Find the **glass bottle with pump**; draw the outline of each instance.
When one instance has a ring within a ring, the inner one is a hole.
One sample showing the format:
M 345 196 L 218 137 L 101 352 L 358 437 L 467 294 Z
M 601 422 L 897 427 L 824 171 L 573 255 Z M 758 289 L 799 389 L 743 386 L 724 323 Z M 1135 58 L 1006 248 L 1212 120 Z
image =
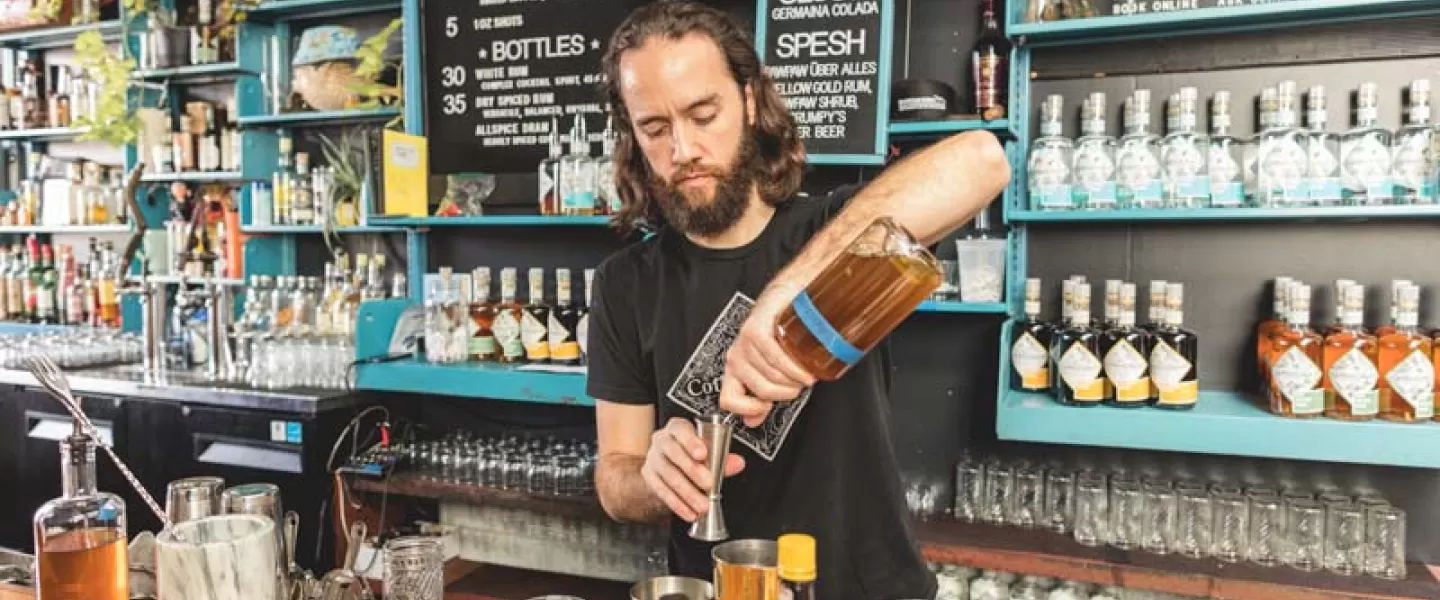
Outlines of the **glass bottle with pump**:
M 1175 129 L 1168 131 L 1161 143 L 1160 159 L 1163 170 L 1163 190 L 1166 206 L 1174 208 L 1193 208 L 1207 205 L 1210 197 L 1209 180 L 1207 172 L 1208 161 L 1206 155 L 1209 142 L 1205 135 L 1197 131 L 1198 90 L 1192 86 L 1179 89 L 1178 101 L 1167 107 L 1167 114 L 1174 117 Z
M 548 362 L 550 358 L 548 339 L 548 324 L 551 307 L 544 303 L 544 268 L 529 268 L 527 281 L 529 285 L 528 302 L 524 308 L 520 329 L 520 335 L 524 345 L 526 362 L 541 363 Z
M 1100 358 L 1099 337 L 1089 325 L 1091 298 L 1090 286 L 1087 282 L 1072 285 L 1071 325 L 1056 335 L 1051 360 L 1056 366 L 1059 375 L 1054 382 L 1056 399 L 1063 404 L 1074 406 L 1096 406 L 1104 399 L 1103 363 Z
M 1051 325 L 1041 320 L 1041 279 L 1031 278 L 1026 280 L 1024 308 L 1026 319 L 1014 325 L 1013 340 L 1011 344 L 1011 389 L 1035 392 L 1044 392 L 1051 390 L 1051 367 L 1048 350 L 1051 345 L 1054 331 Z
M 1028 191 L 1032 208 L 1038 210 L 1069 210 L 1075 208 L 1072 192 L 1072 179 L 1071 168 L 1074 163 L 1074 146 L 1071 140 L 1063 136 L 1063 96 L 1051 95 L 1046 98 L 1041 110 L 1040 136 L 1033 143 L 1027 165 L 1028 181 Z
M 1135 90 L 1124 106 L 1124 136 L 1120 139 L 1117 154 L 1117 190 L 1119 205 L 1124 208 L 1148 209 L 1161 207 L 1163 202 L 1162 171 L 1159 156 L 1159 138 L 1150 132 L 1151 118 L 1151 101 L 1150 90 Z
M 1368 82 L 1360 85 L 1357 92 L 1355 109 L 1356 126 L 1344 134 L 1341 140 L 1341 167 L 1344 201 L 1348 205 L 1376 205 L 1389 203 L 1393 196 L 1391 177 L 1391 134 L 1379 124 L 1378 91 L 1376 84 Z
M 1260 133 L 1257 169 L 1260 186 L 1256 200 L 1263 206 L 1276 207 L 1304 206 L 1309 200 L 1304 184 L 1307 171 L 1306 133 L 1298 127 L 1296 108 L 1297 89 L 1294 81 L 1283 81 L 1276 88 L 1275 111 L 1271 118 L 1270 127 Z
M 1218 91 L 1212 96 L 1210 119 L 1211 128 L 1207 156 L 1210 185 L 1210 207 L 1232 208 L 1241 206 L 1244 202 L 1244 183 L 1242 169 L 1242 142 L 1232 135 L 1231 104 L 1231 94 L 1227 91 Z
M 517 270 L 511 266 L 501 269 L 501 284 L 500 303 L 495 307 L 496 313 L 493 329 L 499 349 L 498 358 L 501 363 L 523 362 L 525 358 L 525 348 L 522 340 L 521 325 L 524 315 L 524 308 L 516 301 L 517 293 Z
M 1081 123 L 1082 136 L 1076 140 L 1074 155 L 1074 202 L 1079 208 L 1103 210 L 1116 208 L 1115 168 L 1116 140 L 1106 131 L 1106 95 L 1102 92 L 1093 92 L 1083 101 Z
M 1324 87 L 1316 85 L 1310 88 L 1307 94 L 1307 124 L 1306 143 L 1307 155 L 1306 190 L 1310 205 L 1329 206 L 1340 205 L 1342 198 L 1339 159 L 1340 153 L 1338 137 L 1328 132 L 1328 117 L 1326 91 Z
M 1319 416 L 1324 410 L 1324 390 L 1322 386 L 1323 340 L 1309 327 L 1311 292 L 1310 286 L 1296 283 L 1290 286 L 1288 327 L 1271 336 L 1268 359 L 1269 367 L 1270 405 L 1272 413 L 1286 417 L 1305 418 Z
M 548 146 L 548 156 L 540 162 L 538 169 L 539 184 L 538 193 L 538 206 L 541 214 L 548 216 L 560 214 L 560 188 L 562 181 L 561 165 L 562 161 L 562 149 L 560 140 L 559 123 L 557 119 L 551 118 Z
M 1120 407 L 1139 407 L 1147 405 L 1152 398 L 1150 377 L 1149 356 L 1151 352 L 1151 340 L 1148 333 L 1135 327 L 1135 312 L 1136 286 L 1131 283 L 1123 283 L 1119 291 L 1117 325 L 1102 335 L 1101 348 L 1106 379 L 1111 389 L 1106 403 Z
M 587 137 L 586 122 L 582 115 L 577 114 L 571 133 L 571 151 L 567 161 L 562 163 L 561 191 L 562 214 L 574 216 L 594 215 L 595 210 L 595 160 L 589 156 L 590 144 Z
M 1167 409 L 1186 410 L 1194 408 L 1199 399 L 1198 370 L 1198 338 L 1195 332 L 1184 328 L 1183 307 L 1184 291 L 1182 283 L 1167 283 L 1165 293 L 1165 325 L 1155 333 L 1149 361 L 1151 378 L 1156 397 L 1154 406 Z
M 569 269 L 559 268 L 556 272 L 556 305 L 549 314 L 548 329 L 548 339 L 551 363 L 557 364 L 578 365 L 581 359 L 581 348 L 577 339 L 579 312 L 572 302 L 571 274 Z
M 490 301 L 491 276 L 489 267 L 477 267 L 472 273 L 472 296 L 469 313 L 473 329 L 469 343 L 469 359 L 477 361 L 497 361 L 499 352 L 493 328 L 496 315 L 496 305 Z
M 1395 187 L 1394 202 L 1398 204 L 1429 204 L 1434 202 L 1435 157 L 1431 153 L 1434 133 L 1431 125 L 1430 82 L 1424 79 L 1412 81 L 1408 89 L 1407 123 L 1397 132 L 1394 140 L 1392 174 Z
M 1326 336 L 1322 355 L 1324 366 L 1324 387 L 1326 395 L 1325 415 L 1331 418 L 1356 421 L 1373 419 L 1378 413 L 1378 350 L 1377 339 L 1362 329 L 1364 286 L 1352 282 L 1339 293 L 1341 299 L 1340 328 Z
M 1395 330 L 1380 338 L 1378 359 L 1380 371 L 1379 391 L 1381 416 L 1388 420 L 1402 422 L 1429 421 L 1434 415 L 1434 372 L 1431 360 L 1432 344 L 1431 339 L 1417 330 L 1419 289 L 1416 285 L 1405 285 L 1400 292 Z
M 36 585 L 39 598 L 83 598 L 87 600 L 125 600 L 129 598 L 128 579 L 127 514 L 124 501 L 118 496 L 97 490 L 95 455 L 96 441 L 83 433 L 77 423 L 72 434 L 60 442 L 62 496 L 43 504 L 34 515 L 33 524 L 37 571 Z

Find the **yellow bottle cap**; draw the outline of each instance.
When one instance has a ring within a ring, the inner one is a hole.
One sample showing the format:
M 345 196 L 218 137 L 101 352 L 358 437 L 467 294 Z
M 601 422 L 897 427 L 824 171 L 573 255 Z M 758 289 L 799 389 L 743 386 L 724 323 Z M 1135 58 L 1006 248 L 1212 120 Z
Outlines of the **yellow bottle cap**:
M 816 539 L 808 534 L 786 534 L 778 537 L 778 569 L 780 578 L 787 581 L 804 582 L 813 582 L 816 578 Z

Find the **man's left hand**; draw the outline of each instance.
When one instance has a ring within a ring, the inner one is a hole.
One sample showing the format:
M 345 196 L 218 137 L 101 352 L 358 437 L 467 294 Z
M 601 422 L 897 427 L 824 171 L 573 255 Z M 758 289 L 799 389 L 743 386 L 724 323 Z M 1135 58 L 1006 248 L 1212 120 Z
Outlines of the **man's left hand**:
M 790 286 L 770 286 L 760 295 L 727 354 L 719 401 L 720 408 L 741 417 L 746 426 L 754 427 L 763 422 L 775 402 L 794 400 L 802 391 L 815 384 L 815 378 L 788 355 L 780 345 L 777 338 L 777 323 L 779 317 L 799 291 Z

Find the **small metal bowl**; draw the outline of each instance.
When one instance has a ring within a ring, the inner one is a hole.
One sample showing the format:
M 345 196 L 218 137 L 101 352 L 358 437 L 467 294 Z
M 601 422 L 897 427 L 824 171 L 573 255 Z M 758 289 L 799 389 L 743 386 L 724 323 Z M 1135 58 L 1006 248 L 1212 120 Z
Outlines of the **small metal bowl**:
M 638 583 L 631 588 L 630 599 L 636 600 L 711 600 L 713 596 L 713 589 L 710 583 L 700 579 L 675 576 L 664 576 L 654 578 Z

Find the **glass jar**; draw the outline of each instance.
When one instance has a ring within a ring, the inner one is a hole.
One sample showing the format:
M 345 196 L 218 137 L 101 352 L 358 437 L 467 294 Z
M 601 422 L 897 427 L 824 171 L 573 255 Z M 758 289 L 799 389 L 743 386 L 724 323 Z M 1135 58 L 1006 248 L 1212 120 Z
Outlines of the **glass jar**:
M 398 537 L 386 543 L 384 550 L 385 565 L 384 584 L 384 597 L 388 600 L 442 600 L 444 583 L 444 554 L 442 538 L 423 536 Z

